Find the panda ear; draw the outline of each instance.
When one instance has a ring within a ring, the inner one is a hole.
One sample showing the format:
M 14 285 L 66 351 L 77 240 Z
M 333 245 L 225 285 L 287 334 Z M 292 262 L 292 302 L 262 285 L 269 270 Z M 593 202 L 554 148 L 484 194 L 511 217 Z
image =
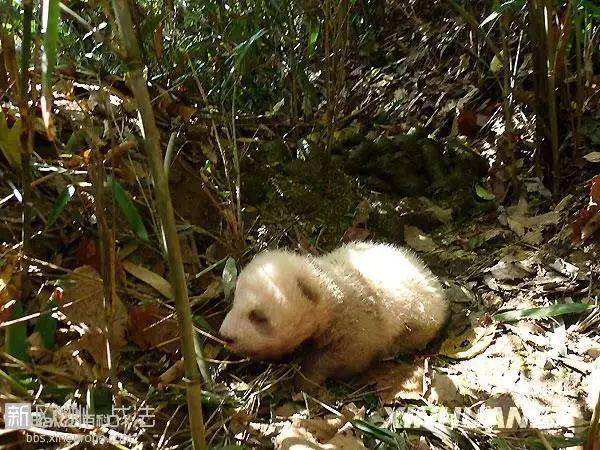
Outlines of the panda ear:
M 318 291 L 306 280 L 302 278 L 297 278 L 297 284 L 299 289 L 302 294 L 309 302 L 314 303 L 319 303 L 320 299 Z

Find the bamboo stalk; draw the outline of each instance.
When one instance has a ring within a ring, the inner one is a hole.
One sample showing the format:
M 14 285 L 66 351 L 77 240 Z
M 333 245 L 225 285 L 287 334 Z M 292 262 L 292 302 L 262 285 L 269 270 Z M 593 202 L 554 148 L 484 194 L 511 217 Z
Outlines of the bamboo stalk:
M 511 55 L 509 41 L 507 34 L 509 30 L 509 19 L 505 14 L 500 17 L 500 28 L 502 40 L 502 51 L 504 60 L 503 67 L 503 110 L 505 122 L 505 131 L 504 135 L 505 143 L 505 149 L 507 158 L 506 163 L 510 165 L 510 176 L 517 198 L 520 194 L 519 183 L 517 173 L 517 164 L 513 139 L 514 135 L 513 104 Z
M 116 291 L 117 283 L 116 279 L 115 244 L 114 230 L 109 225 L 107 220 L 104 190 L 106 175 L 102 157 L 98 148 L 93 148 L 92 155 L 92 165 L 90 171 L 94 194 L 94 200 L 98 228 L 101 265 L 101 275 L 103 283 L 104 305 L 106 318 L 105 329 L 107 352 L 107 363 L 115 406 L 120 407 L 121 403 L 116 366 L 117 357 L 113 337 L 113 325 L 115 318 L 115 304 L 118 300 Z
M 547 94 L 549 128 L 552 160 L 551 158 L 552 170 L 553 190 L 556 195 L 558 193 L 559 181 L 559 138 L 557 108 L 556 87 L 556 72 L 557 44 L 555 41 L 552 26 L 552 22 L 554 15 L 554 9 L 552 3 L 546 0 L 545 4 L 546 12 L 546 35 L 548 51 L 548 71 Z
M 127 0 L 113 0 L 112 4 L 125 52 L 122 56 L 128 66 L 129 84 L 136 100 L 144 132 L 146 151 L 153 180 L 158 213 L 163 230 L 170 270 L 170 278 L 174 289 L 175 305 L 180 329 L 186 379 L 187 383 L 187 396 L 192 442 L 196 450 L 206 450 L 205 433 L 202 414 L 201 395 L 202 397 L 201 380 L 196 359 L 194 344 L 194 331 L 179 240 L 169 190 L 168 181 L 164 171 L 160 145 L 160 137 L 155 120 L 144 74 L 144 68 Z
M 584 80 L 583 73 L 584 71 L 582 58 L 583 56 L 582 33 L 582 24 L 581 13 L 577 2 L 573 2 L 572 4 L 575 27 L 574 33 L 575 35 L 575 43 L 574 41 L 576 60 L 576 102 L 575 125 L 573 130 L 574 148 L 574 155 L 576 158 L 582 155 L 582 146 L 581 131 L 584 97 Z
M 527 0 L 527 9 L 529 18 L 528 23 L 530 41 L 532 49 L 532 55 L 534 71 L 534 85 L 535 97 L 534 110 L 536 118 L 535 124 L 536 130 L 535 134 L 536 150 L 536 171 L 539 178 L 543 177 L 544 173 L 544 168 L 549 166 L 550 162 L 550 158 L 548 155 L 548 137 L 549 133 L 548 128 L 546 96 L 547 90 L 548 77 L 547 56 L 548 52 L 547 41 L 545 37 L 545 24 L 543 10 L 538 0 Z
M 33 14 L 33 0 L 23 0 L 23 35 L 21 59 L 21 65 L 18 94 L 18 100 L 23 129 L 20 137 L 21 147 L 21 179 L 23 200 L 22 219 L 22 243 L 21 252 L 22 256 L 20 266 L 21 298 L 24 302 L 29 294 L 29 281 L 28 277 L 29 263 L 27 257 L 30 253 L 30 248 L 32 213 L 32 189 L 31 156 L 33 152 L 33 121 L 31 117 L 27 96 L 29 81 L 29 64 L 31 56 L 32 41 L 31 36 L 31 26 Z

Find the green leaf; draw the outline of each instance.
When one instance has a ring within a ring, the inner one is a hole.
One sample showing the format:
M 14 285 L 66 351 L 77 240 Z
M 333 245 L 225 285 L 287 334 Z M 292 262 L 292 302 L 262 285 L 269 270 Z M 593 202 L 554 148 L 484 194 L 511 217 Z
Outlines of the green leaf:
M 580 313 L 593 309 L 597 306 L 583 303 L 568 303 L 564 304 L 557 304 L 547 307 L 542 307 L 522 309 L 499 313 L 492 316 L 493 319 L 500 322 L 506 322 L 515 321 L 526 318 L 538 319 L 541 318 L 552 317 L 569 314 Z
M 131 197 L 121 184 L 109 176 L 106 181 L 106 185 L 111 191 L 117 205 L 132 228 L 135 235 L 140 239 L 147 242 L 149 239 L 147 231 L 140 215 Z
M 500 437 L 494 437 L 489 443 L 493 449 L 500 450 L 511 450 L 511 448 L 507 441 Z
M 504 64 L 503 66 L 503 61 L 497 56 L 499 55 L 494 55 L 494 56 L 490 64 L 490 69 L 492 73 L 497 74 L 503 70 Z M 500 56 L 503 58 L 502 52 L 500 52 Z
M 87 134 L 85 130 L 78 130 L 73 132 L 65 145 L 65 150 L 67 153 L 74 154 L 81 150 L 85 148 L 87 144 Z
M 226 299 L 230 298 L 234 291 L 237 279 L 238 272 L 237 271 L 236 262 L 233 257 L 229 257 L 226 262 L 223 270 L 222 277 L 222 281 L 224 294 Z
M 112 390 L 107 387 L 91 385 L 89 388 L 89 403 L 88 408 L 90 414 L 99 415 L 108 415 L 112 413 L 113 409 L 113 399 Z
M 477 196 L 484 200 L 488 201 L 495 200 L 495 195 L 480 185 L 476 185 L 475 189 L 476 191 Z
M 235 62 L 236 67 L 239 67 L 242 63 L 246 55 L 253 44 L 261 37 L 266 34 L 266 30 L 263 28 L 258 30 L 255 34 L 245 41 L 234 48 Z
M 56 221 L 67 205 L 75 192 L 75 186 L 69 185 L 59 196 L 56 201 L 49 215 L 48 220 L 48 227 L 52 226 Z
M 587 437 L 585 432 L 581 433 L 577 433 L 574 437 L 568 437 L 545 435 L 546 440 L 550 445 L 551 447 L 556 449 L 571 448 L 585 444 Z M 536 438 L 530 437 L 525 440 L 528 449 L 543 450 L 547 449 L 547 444 Z
M 47 304 L 36 322 L 35 329 L 40 335 L 44 347 L 51 350 L 55 348 L 55 334 L 57 327 L 57 319 L 52 316 L 52 314 L 57 308 L 56 303 L 51 299 Z
M 317 42 L 320 32 L 319 24 L 318 23 L 314 23 L 310 25 L 310 30 L 308 44 L 308 55 L 309 57 L 313 55 L 316 49 L 316 46 Z
M 20 169 L 21 165 L 21 142 L 20 138 L 22 127 L 21 119 L 16 120 L 11 129 L 9 128 L 3 111 L 0 108 L 0 149 L 11 166 L 15 169 Z
M 355 419 L 350 421 L 353 427 L 359 431 L 370 436 L 390 445 L 397 446 L 397 440 L 399 437 L 394 433 L 388 430 L 374 425 L 364 420 L 360 419 Z
M 215 331 L 212 327 L 206 320 L 203 316 L 198 315 L 194 315 L 192 319 L 194 324 L 195 325 L 199 328 L 210 333 L 214 333 Z
M 27 351 L 27 334 L 26 321 L 22 321 L 6 327 L 5 340 L 5 346 L 8 354 L 22 361 L 28 361 L 29 359 Z M 16 320 L 22 318 L 24 315 L 23 307 L 21 301 L 16 301 L 12 307 L 12 313 L 9 320 Z

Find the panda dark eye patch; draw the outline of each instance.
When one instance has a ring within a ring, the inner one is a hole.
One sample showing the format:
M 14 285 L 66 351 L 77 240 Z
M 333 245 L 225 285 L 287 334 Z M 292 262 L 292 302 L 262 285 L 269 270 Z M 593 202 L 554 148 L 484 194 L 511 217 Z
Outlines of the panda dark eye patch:
M 249 312 L 249 320 L 253 323 L 258 326 L 265 327 L 269 326 L 269 321 L 265 314 L 260 310 L 256 309 L 253 310 Z

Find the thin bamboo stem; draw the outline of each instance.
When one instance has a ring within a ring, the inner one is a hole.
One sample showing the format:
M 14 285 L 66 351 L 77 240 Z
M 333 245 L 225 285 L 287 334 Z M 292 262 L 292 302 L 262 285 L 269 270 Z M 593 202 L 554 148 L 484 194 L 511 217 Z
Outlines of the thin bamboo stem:
M 187 398 L 191 432 L 193 445 L 196 450 L 206 450 L 205 432 L 202 413 L 202 389 L 194 344 L 194 331 L 180 246 L 169 189 L 168 181 L 164 171 L 160 145 L 160 136 L 157 128 L 145 77 L 143 64 L 127 0 L 113 0 L 112 4 L 125 52 L 123 56 L 128 66 L 129 84 L 136 100 L 144 131 L 146 151 L 154 184 L 157 209 L 163 230 L 170 270 L 170 278 L 174 289 L 175 305 L 181 333 L 181 338 L 187 387 Z
M 29 81 L 29 65 L 32 47 L 31 28 L 33 13 L 33 0 L 24 0 L 23 5 L 23 34 L 18 102 L 23 127 L 23 131 L 20 137 L 21 143 L 21 178 L 23 202 L 22 217 L 22 245 L 21 252 L 22 256 L 20 265 L 21 291 L 22 301 L 26 300 L 29 293 L 29 281 L 28 277 L 30 248 L 32 213 L 32 193 L 31 184 L 32 180 L 31 165 L 31 156 L 33 152 L 33 121 L 31 117 L 27 96 Z

